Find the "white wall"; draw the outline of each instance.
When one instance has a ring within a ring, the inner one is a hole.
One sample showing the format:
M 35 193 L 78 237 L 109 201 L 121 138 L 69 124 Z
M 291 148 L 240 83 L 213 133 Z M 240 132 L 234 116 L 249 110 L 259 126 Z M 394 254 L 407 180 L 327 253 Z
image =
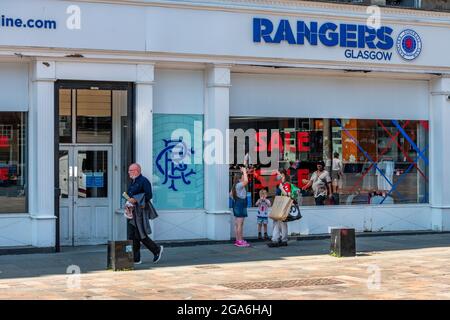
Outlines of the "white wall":
M 301 220 L 288 223 L 288 231 L 289 235 L 293 233 L 304 235 L 324 234 L 329 233 L 330 227 L 342 227 L 355 228 L 356 232 L 375 232 L 398 231 L 418 231 L 431 230 L 431 208 L 427 205 L 399 205 L 391 206 L 386 205 L 382 206 L 352 206 L 314 207 L 301 207 L 301 211 L 303 216 Z M 253 237 L 257 236 L 257 225 L 256 220 L 257 208 L 248 209 L 248 216 L 244 224 L 244 237 Z M 269 235 L 272 235 L 272 220 L 269 218 Z M 234 237 L 234 230 L 232 227 L 231 236 Z
M 0 247 L 19 246 L 30 246 L 32 242 L 32 226 L 29 214 L 0 214 Z
M 179 114 L 204 114 L 204 96 L 205 92 L 204 75 L 203 71 L 156 69 L 155 74 L 154 99 L 154 113 Z
M 233 73 L 230 92 L 230 116 L 262 116 L 285 117 L 326 118 L 391 119 L 425 120 L 429 119 L 429 90 L 427 81 L 401 80 L 348 77 L 337 78 L 312 76 L 247 74 Z
M 161 210 L 158 218 L 153 221 L 153 232 L 152 237 L 156 240 L 176 240 L 199 239 L 206 239 L 206 218 L 204 210 Z
M 74 62 L 57 62 L 55 65 L 55 75 L 56 79 L 69 80 L 81 80 L 86 81 L 90 80 L 95 81 L 115 81 L 132 82 L 136 80 L 138 69 L 137 71 L 138 65 L 130 63 L 128 64 L 102 63 L 104 62 L 96 63 Z
M 0 63 L 0 111 L 28 111 L 29 105 L 29 85 L 28 81 L 29 75 L 29 66 L 25 63 Z

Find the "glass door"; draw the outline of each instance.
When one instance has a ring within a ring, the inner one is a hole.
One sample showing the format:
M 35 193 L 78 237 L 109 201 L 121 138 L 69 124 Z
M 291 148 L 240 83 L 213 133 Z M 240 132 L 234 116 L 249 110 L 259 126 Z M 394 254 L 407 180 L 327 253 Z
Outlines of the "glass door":
M 111 146 L 69 146 L 60 148 L 59 174 L 60 180 L 60 215 L 61 245 L 89 245 L 106 243 L 111 233 L 112 210 L 111 205 Z
M 111 233 L 113 213 L 111 199 L 111 180 L 112 174 L 111 147 L 103 146 L 76 146 L 74 149 L 75 164 L 74 171 L 75 180 L 74 185 L 75 194 L 73 195 L 74 199 L 74 222 L 73 226 L 74 234 L 74 245 L 95 244 L 101 244 L 107 242 Z
M 60 214 L 60 244 L 64 246 L 71 246 L 74 244 L 73 231 L 73 204 L 74 200 L 73 198 L 74 190 L 73 181 L 74 183 L 73 168 L 74 167 L 73 160 L 73 148 L 67 147 L 60 147 L 59 154 L 59 179 L 60 193 L 59 198 L 60 208 L 59 206 Z
M 123 222 L 118 214 L 114 214 L 120 207 L 121 194 L 126 187 L 128 180 L 127 168 L 132 160 L 133 140 L 132 85 L 127 83 L 115 83 L 58 81 L 55 89 L 57 93 L 56 103 L 58 107 L 58 133 L 59 149 L 56 156 L 59 160 L 59 233 L 60 245 L 88 245 L 103 244 L 110 240 L 123 237 Z M 122 231 L 119 235 L 116 229 Z

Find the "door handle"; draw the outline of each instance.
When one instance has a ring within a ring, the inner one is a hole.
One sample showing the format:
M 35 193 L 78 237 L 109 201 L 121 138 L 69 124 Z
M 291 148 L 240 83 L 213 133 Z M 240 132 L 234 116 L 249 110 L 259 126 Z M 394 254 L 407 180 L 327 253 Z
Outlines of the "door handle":
M 73 167 L 71 166 L 69 166 L 69 177 L 73 177 Z
M 77 177 L 78 175 L 78 167 L 76 166 L 74 166 L 74 177 Z

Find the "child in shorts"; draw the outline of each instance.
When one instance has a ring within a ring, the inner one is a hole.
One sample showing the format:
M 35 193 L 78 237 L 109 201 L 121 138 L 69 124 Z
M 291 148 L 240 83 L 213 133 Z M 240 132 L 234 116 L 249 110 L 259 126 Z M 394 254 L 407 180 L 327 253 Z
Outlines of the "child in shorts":
M 260 197 L 256 203 L 256 206 L 258 206 L 257 220 L 258 228 L 258 239 L 263 239 L 262 234 L 262 230 L 264 227 L 264 239 L 267 240 L 269 239 L 267 231 L 269 207 L 271 206 L 271 202 L 267 199 L 267 191 L 263 189 L 258 193 Z

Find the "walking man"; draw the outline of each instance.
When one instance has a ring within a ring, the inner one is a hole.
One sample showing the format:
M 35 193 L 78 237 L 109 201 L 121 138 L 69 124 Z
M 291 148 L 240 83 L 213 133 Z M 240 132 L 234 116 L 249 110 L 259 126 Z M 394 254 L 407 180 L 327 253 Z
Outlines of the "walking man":
M 160 260 L 163 252 L 163 246 L 159 246 L 148 236 L 151 232 L 149 220 L 149 202 L 152 198 L 152 189 L 149 180 L 141 174 L 141 166 L 136 163 L 130 165 L 128 170 L 129 176 L 132 180 L 131 184 L 129 185 L 127 193 L 130 198 L 128 201 L 134 204 L 136 208 L 134 211 L 133 218 L 127 221 L 127 232 L 128 240 L 133 240 L 133 246 L 134 260 L 135 264 L 142 264 L 140 253 L 141 242 L 153 253 L 154 257 L 153 262 L 156 263 Z

